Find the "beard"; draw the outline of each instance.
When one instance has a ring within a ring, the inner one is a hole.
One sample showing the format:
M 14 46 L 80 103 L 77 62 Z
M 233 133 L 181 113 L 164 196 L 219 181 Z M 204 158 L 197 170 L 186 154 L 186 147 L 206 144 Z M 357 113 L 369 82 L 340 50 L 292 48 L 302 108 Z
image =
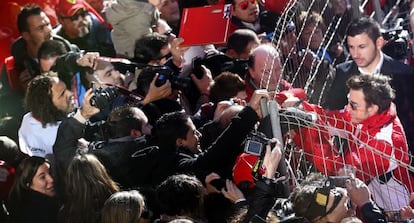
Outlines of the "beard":
M 77 29 L 79 30 L 78 36 L 79 38 L 83 38 L 84 37 L 90 33 L 90 30 L 88 26 L 81 26 Z
M 77 28 L 79 32 L 78 31 L 78 36 L 79 38 L 83 38 L 84 37 L 90 33 L 91 21 L 87 19 L 83 20 L 83 21 L 79 23 Z

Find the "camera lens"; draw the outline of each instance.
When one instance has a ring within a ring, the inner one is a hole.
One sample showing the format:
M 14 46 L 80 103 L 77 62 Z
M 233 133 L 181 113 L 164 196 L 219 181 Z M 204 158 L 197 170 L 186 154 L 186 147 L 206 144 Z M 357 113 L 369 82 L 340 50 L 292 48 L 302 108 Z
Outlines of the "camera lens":
M 113 86 L 111 86 L 104 89 L 101 88 L 97 89 L 93 92 L 94 94 L 90 100 L 90 104 L 102 110 L 103 109 L 107 107 L 118 95 L 117 88 Z

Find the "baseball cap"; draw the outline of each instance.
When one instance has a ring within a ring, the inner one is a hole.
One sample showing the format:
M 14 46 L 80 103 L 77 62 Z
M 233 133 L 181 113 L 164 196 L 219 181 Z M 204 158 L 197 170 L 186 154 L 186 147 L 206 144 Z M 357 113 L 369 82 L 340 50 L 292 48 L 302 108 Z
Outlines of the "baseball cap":
M 83 0 L 59 0 L 58 4 L 57 4 L 55 9 L 58 16 L 69 17 L 73 16 L 77 11 L 81 9 L 85 9 L 86 11 L 86 8 Z

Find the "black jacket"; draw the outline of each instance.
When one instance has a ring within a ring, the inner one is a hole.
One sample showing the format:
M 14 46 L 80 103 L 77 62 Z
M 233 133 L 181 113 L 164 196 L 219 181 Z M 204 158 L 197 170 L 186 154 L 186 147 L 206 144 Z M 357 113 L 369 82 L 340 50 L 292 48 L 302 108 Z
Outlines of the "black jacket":
M 9 203 L 11 208 L 10 213 L 11 215 L 10 222 L 15 223 L 25 223 L 29 222 L 38 223 L 57 223 L 57 215 L 60 207 L 58 200 L 54 197 L 50 197 L 41 193 L 31 190 L 27 190 L 29 191 L 25 191 L 23 195 L 24 197 L 21 203 L 15 203 L 15 200 L 10 200 Z
M 11 53 L 14 58 L 15 62 L 15 68 L 20 71 L 24 70 L 26 69 L 32 77 L 35 77 L 36 75 L 40 75 L 40 66 L 36 59 L 38 59 L 30 57 L 27 53 L 27 45 L 25 40 L 21 37 L 20 37 L 13 43 L 11 49 Z M 52 35 L 52 39 L 58 41 L 62 43 L 67 51 L 78 52 L 80 51 L 78 47 L 62 37 L 57 35 Z
M 201 153 L 196 156 L 191 156 L 182 152 L 178 152 L 174 149 L 168 148 L 160 148 L 158 153 L 152 162 L 149 170 L 152 174 L 151 184 L 157 185 L 171 175 L 179 173 L 185 173 L 194 174 L 199 177 L 212 172 L 219 172 L 228 165 L 233 165 L 230 160 L 235 160 L 238 155 L 243 152 L 241 145 L 247 135 L 253 128 L 258 119 L 257 115 L 251 107 L 247 106 L 233 119 L 230 125 L 210 147 L 206 151 Z
M 136 186 L 137 181 L 132 177 L 133 173 L 132 166 L 134 166 L 135 159 L 133 155 L 146 147 L 147 144 L 145 136 L 137 138 L 125 137 L 117 139 L 113 139 L 108 142 L 98 141 L 100 142 L 93 142 L 89 147 L 89 151 L 82 151 L 94 154 L 103 164 L 114 181 L 118 183 L 123 188 L 128 188 Z M 84 137 L 86 130 L 88 126 L 79 122 L 74 118 L 70 118 L 63 120 L 59 128 L 56 140 L 54 146 L 54 153 L 56 161 L 57 175 L 62 181 L 67 168 L 72 159 L 79 151 L 77 150 L 78 144 L 78 139 Z
M 125 137 L 121 140 L 110 142 L 101 142 L 99 147 L 91 150 L 89 152 L 97 156 L 97 157 L 103 164 L 114 181 L 118 183 L 123 189 L 131 188 L 136 186 L 139 179 L 135 179 L 133 175 L 134 158 L 131 156 L 134 154 L 145 148 L 147 144 L 144 136 L 137 138 Z

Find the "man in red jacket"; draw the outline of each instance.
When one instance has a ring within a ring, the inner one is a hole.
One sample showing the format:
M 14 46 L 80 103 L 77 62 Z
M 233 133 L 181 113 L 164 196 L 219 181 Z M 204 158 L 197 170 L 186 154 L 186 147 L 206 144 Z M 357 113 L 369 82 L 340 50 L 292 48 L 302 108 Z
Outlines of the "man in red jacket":
M 414 181 L 409 172 L 409 152 L 403 128 L 397 116 L 395 106 L 392 102 L 395 96 L 394 92 L 389 83 L 389 76 L 379 75 L 361 75 L 353 76 L 346 82 L 349 88 L 348 103 L 344 110 L 334 111 L 327 111 L 318 106 L 309 104 L 305 102 L 302 104 L 304 109 L 308 111 L 313 111 L 320 115 L 317 124 L 309 128 L 301 129 L 300 134 L 296 134 L 294 141 L 300 147 L 304 149 L 308 157 L 315 165 L 318 170 L 328 175 L 339 175 L 348 167 L 355 168 L 357 177 L 367 183 L 376 203 L 386 211 L 397 210 L 409 204 L 409 196 L 413 191 Z M 349 140 L 341 149 L 335 148 L 330 141 L 331 137 L 338 135 Z

